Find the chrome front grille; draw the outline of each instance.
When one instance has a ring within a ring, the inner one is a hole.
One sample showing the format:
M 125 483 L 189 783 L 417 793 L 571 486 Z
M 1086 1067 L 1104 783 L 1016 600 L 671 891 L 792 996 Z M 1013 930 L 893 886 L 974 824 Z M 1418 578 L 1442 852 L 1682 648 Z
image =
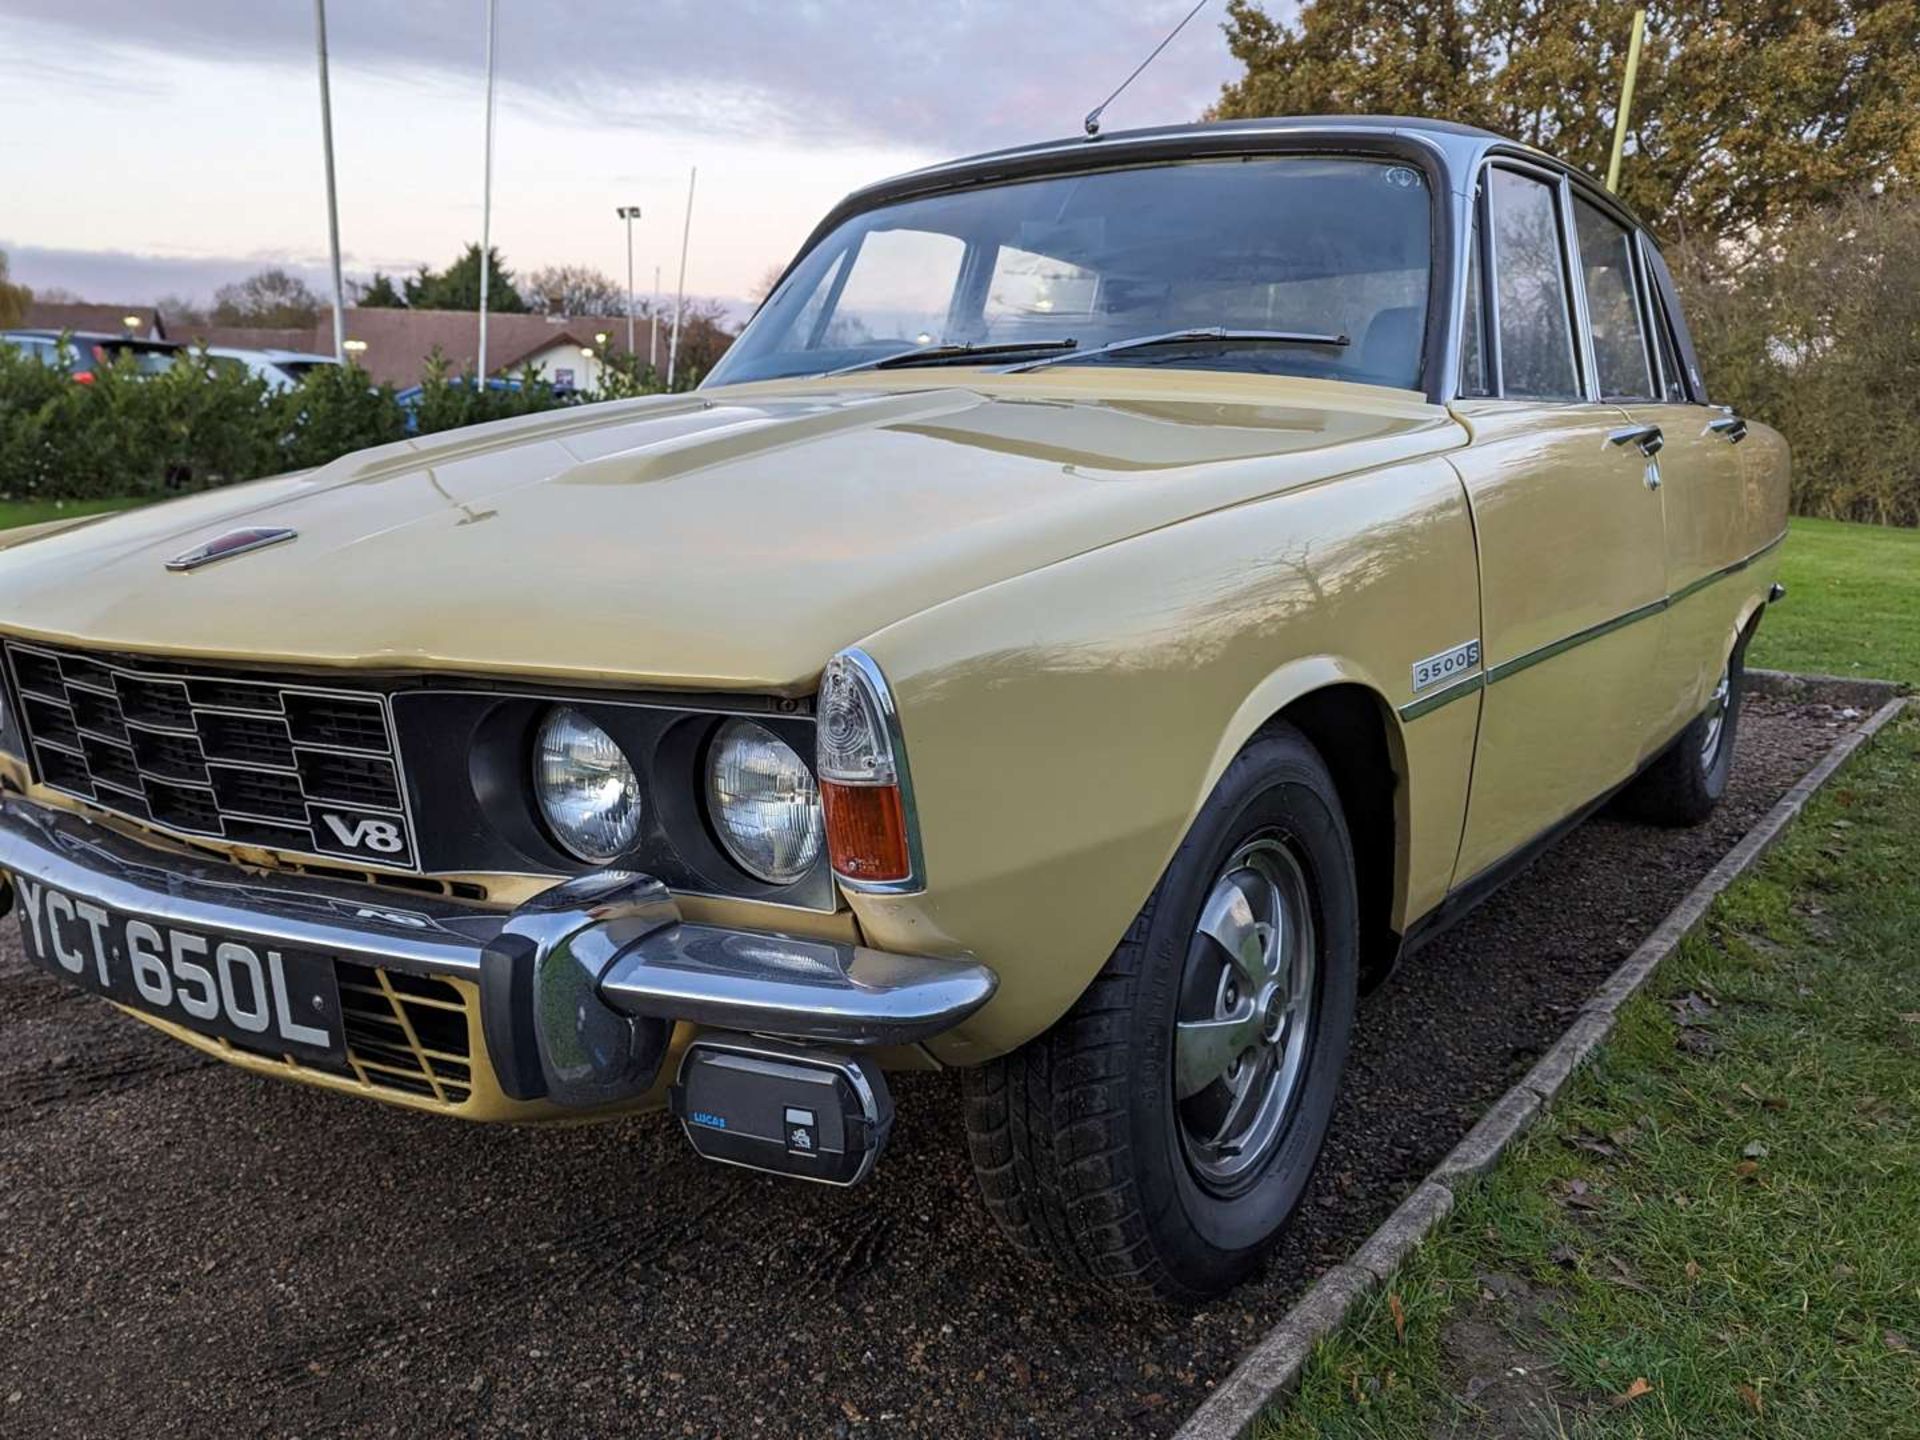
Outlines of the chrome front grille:
M 417 854 L 388 700 L 383 693 L 217 674 L 160 661 L 132 661 L 9 642 L 5 658 L 38 781 L 131 819 L 181 834 L 296 854 L 415 869 Z

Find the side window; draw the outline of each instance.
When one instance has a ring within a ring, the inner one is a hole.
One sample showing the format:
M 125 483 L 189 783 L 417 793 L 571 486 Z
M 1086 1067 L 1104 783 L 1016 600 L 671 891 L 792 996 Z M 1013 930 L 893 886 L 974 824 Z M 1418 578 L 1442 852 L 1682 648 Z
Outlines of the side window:
M 1548 183 L 1496 167 L 1489 172 L 1494 259 L 1503 394 L 1533 398 L 1572 399 L 1581 397 L 1573 343 L 1573 329 L 1554 190 Z
M 1493 392 L 1486 340 L 1485 299 L 1482 276 L 1484 263 L 1480 224 L 1477 211 L 1472 236 L 1466 255 L 1467 271 L 1466 298 L 1461 357 L 1460 393 L 1464 396 L 1477 397 L 1490 396 Z
M 1677 401 L 1704 404 L 1710 403 L 1697 355 L 1670 270 L 1651 236 L 1645 236 L 1642 252 L 1653 288 L 1665 340 L 1677 351 L 1678 367 L 1669 373 L 1682 380 L 1677 389 Z
M 1652 398 L 1655 393 L 1635 281 L 1632 233 L 1585 200 L 1576 196 L 1573 206 L 1599 392 L 1603 398 Z

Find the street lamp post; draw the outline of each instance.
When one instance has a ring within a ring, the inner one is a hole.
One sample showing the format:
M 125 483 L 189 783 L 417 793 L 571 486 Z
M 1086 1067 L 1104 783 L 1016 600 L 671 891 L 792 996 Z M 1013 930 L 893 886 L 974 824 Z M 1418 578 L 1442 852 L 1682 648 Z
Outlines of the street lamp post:
M 641 207 L 637 205 L 625 205 L 617 207 L 616 214 L 626 222 L 627 260 L 627 347 L 629 356 L 633 356 L 635 350 L 633 309 L 634 301 L 633 221 L 641 218 Z

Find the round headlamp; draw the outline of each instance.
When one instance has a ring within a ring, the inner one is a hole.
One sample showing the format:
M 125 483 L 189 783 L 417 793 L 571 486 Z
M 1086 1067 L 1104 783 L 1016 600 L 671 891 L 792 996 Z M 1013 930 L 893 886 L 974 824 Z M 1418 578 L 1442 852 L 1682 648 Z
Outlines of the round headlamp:
M 639 780 L 632 766 L 613 738 L 574 707 L 560 707 L 551 712 L 539 728 L 534 747 L 534 788 L 539 809 L 553 835 L 565 849 L 579 859 L 594 864 L 608 863 L 631 849 L 638 837 L 642 811 Z
M 723 725 L 710 748 L 706 784 L 709 814 L 715 831 L 729 856 L 750 875 L 772 885 L 788 885 L 808 874 L 820 857 L 824 830 L 818 786 L 803 758 L 765 726 L 747 720 L 732 720 Z

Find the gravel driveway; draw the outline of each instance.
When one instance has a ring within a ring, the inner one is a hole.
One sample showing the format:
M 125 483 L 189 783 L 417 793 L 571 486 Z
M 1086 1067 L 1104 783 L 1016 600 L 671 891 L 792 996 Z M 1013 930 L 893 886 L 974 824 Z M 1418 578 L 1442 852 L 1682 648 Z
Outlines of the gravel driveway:
M 699 1163 L 664 1116 L 583 1128 L 484 1129 L 308 1091 L 221 1067 L 25 966 L 11 920 L 0 943 L 0 1435 L 292 1435 L 1123 1435 L 1168 1433 L 1308 1282 L 1372 1227 L 1556 1036 L 1590 991 L 1836 736 L 1842 721 L 1827 705 L 1749 700 L 1732 795 L 1703 830 L 1667 833 L 1597 818 L 1362 1005 L 1346 1092 L 1313 1191 L 1264 1278 L 1199 1312 L 1119 1305 L 1027 1265 L 1000 1243 L 976 1202 L 960 1134 L 957 1081 L 945 1075 L 901 1076 L 894 1144 L 871 1183 L 846 1193 Z

